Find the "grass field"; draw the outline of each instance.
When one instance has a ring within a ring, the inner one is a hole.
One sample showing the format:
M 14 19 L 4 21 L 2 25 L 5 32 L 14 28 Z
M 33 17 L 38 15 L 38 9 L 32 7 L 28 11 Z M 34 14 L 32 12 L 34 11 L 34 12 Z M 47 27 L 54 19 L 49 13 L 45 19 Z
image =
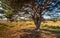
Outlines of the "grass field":
M 7 21 L 3 21 L 1 22 L 0 23 L 0 30 L 2 30 L 6 28 L 9 29 L 10 28 L 15 29 L 28 28 L 35 28 L 34 22 L 32 21 L 24 21 L 12 22 Z M 48 26 L 50 26 L 53 27 L 51 26 L 56 27 L 60 27 L 60 21 L 55 22 L 49 21 L 45 21 L 47 22 L 42 22 L 41 25 L 41 27 L 43 27 L 47 25 Z
M 12 35 L 14 36 L 18 35 L 17 36 L 20 34 L 16 32 L 19 31 L 21 29 L 27 29 L 31 28 L 29 29 L 35 28 L 34 22 L 32 21 L 22 21 L 14 22 L 4 21 L 0 21 L 0 37 L 9 38 L 14 38 L 10 36 Z M 42 22 L 41 25 L 40 29 L 41 28 L 42 29 L 46 29 L 55 31 L 60 32 L 60 28 L 59 24 L 60 26 L 60 21 L 55 22 L 49 21 L 45 21 L 47 22 Z M 36 33 L 34 32 L 32 31 L 32 33 Z M 27 32 L 29 32 L 28 30 Z M 24 32 L 23 31 L 23 33 L 24 33 Z M 17 33 L 17 34 L 16 35 L 16 33 Z M 16 36 L 16 38 L 17 38 L 17 37 Z

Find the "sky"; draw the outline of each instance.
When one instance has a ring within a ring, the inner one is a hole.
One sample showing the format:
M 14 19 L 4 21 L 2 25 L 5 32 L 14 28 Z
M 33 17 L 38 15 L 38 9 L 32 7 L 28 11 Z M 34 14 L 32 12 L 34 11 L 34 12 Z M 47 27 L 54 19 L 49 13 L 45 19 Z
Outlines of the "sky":
M 46 19 L 54 18 L 59 17 L 60 17 L 60 3 L 57 7 L 53 8 L 53 9 L 50 13 L 48 10 L 45 14 L 45 15 L 42 16 Z M 56 3 L 55 2 L 51 2 L 51 4 L 53 7 Z M 49 13 L 51 16 L 48 16 Z M 4 9 L 2 8 L 0 7 L 0 9 Z M 1 3 L 1 2 L 0 1 L 0 3 Z M 50 5 L 50 7 L 51 7 L 51 6 Z M 59 1 L 60 1 L 60 0 L 59 0 Z
M 56 3 L 52 2 L 51 1 L 51 5 L 48 7 L 52 7 L 50 8 L 54 10 L 45 12 L 45 15 L 43 15 L 45 19 L 55 18 L 59 17 L 60 19 L 60 0 L 57 2 L 59 2 L 58 5 L 56 1 Z M 54 5 L 55 5 L 55 6 L 54 7 Z M 50 15 L 50 16 L 49 17 L 49 15 Z
M 50 12 L 48 11 L 46 12 L 44 16 L 45 19 L 55 18 L 60 17 L 60 6 L 57 7 L 53 9 L 54 10 Z M 48 16 L 49 13 L 51 16 Z

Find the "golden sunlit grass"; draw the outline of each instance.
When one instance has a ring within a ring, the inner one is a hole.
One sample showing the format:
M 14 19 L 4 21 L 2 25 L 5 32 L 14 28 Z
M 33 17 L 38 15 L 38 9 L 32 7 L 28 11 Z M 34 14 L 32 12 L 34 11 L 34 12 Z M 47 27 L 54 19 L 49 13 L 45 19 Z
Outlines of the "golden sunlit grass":
M 0 22 L 0 24 L 8 26 L 9 27 L 11 28 L 9 29 L 15 29 L 15 30 L 19 29 L 24 28 L 34 27 L 34 23 L 31 21 L 23 21 L 15 22 L 3 21 L 5 22 Z M 0 26 L 1 26 L 2 25 L 0 25 Z
M 46 23 L 42 23 L 42 25 L 47 25 L 52 26 L 50 25 L 55 26 L 60 26 L 60 21 L 54 22 L 50 21 L 46 21 Z
M 35 26 L 33 21 L 21 21 L 15 22 L 3 21 L 4 22 L 0 22 L 0 24 L 5 25 L 6 25 L 12 29 L 16 29 L 15 30 L 17 29 L 26 28 L 36 27 Z M 45 23 L 43 22 L 42 21 L 41 26 L 47 25 L 50 26 L 60 26 L 60 22 L 58 20 L 58 22 L 46 21 Z

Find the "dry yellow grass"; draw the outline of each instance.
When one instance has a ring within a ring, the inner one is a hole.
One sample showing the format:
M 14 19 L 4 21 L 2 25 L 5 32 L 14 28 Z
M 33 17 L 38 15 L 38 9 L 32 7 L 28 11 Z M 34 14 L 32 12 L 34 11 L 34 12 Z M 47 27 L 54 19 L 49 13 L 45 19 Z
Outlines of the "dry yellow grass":
M 3 21 L 4 22 L 0 22 L 1 23 L 11 26 L 14 26 L 14 29 L 18 29 L 25 28 L 35 27 L 34 22 L 32 21 L 21 21 L 15 22 Z M 60 26 L 60 21 L 57 22 L 47 21 L 44 23 L 42 21 L 41 26 L 45 25 L 54 26 Z
M 60 21 L 55 22 L 51 21 L 46 21 L 46 23 L 42 23 L 42 25 L 46 25 L 53 26 L 60 26 Z

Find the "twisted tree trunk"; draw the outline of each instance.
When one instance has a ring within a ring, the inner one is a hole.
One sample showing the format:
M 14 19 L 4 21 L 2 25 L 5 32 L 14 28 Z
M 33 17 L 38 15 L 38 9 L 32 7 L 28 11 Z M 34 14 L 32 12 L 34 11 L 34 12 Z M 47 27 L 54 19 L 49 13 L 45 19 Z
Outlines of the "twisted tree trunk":
M 42 20 L 42 13 L 38 12 L 35 12 L 33 16 L 32 17 L 33 20 L 36 27 L 35 30 L 41 29 L 40 28 Z

